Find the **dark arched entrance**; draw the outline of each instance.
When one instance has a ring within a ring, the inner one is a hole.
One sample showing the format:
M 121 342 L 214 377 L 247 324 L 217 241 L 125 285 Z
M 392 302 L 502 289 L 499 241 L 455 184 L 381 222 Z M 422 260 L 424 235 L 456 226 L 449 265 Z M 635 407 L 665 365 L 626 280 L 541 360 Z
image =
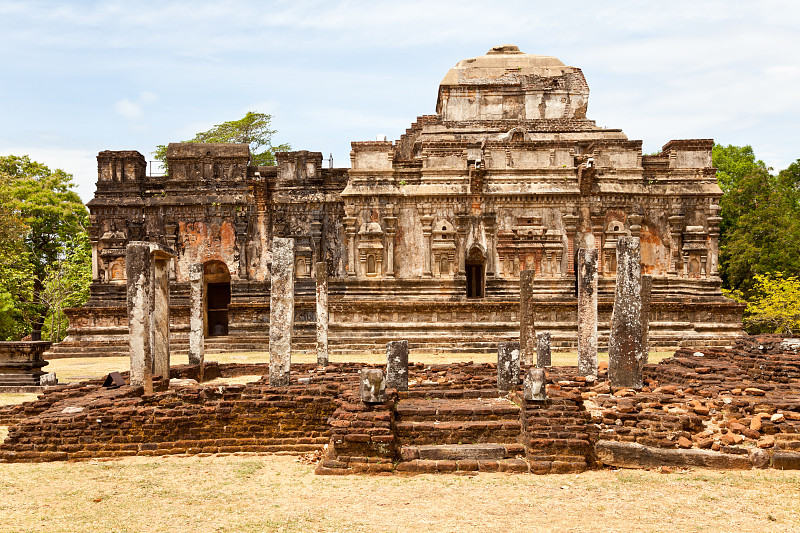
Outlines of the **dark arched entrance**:
M 473 245 L 469 251 L 465 263 L 467 298 L 480 298 L 484 297 L 485 291 L 485 255 L 482 250 L 478 245 Z
M 231 276 L 225 263 L 221 261 L 212 261 L 204 264 L 204 281 L 206 285 L 206 336 L 223 336 L 228 334 L 228 308 L 231 297 L 231 290 L 230 286 Z

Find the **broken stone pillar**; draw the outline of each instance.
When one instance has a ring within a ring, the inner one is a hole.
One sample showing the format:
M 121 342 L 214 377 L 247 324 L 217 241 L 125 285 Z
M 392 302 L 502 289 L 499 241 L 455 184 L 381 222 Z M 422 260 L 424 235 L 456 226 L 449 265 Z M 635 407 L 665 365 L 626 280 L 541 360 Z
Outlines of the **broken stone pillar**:
M 153 376 L 158 375 L 169 381 L 170 362 L 169 357 L 169 265 L 174 252 L 155 243 L 138 241 L 130 241 L 126 249 L 127 302 L 129 322 L 130 384 L 143 387 L 148 394 L 153 392 Z
M 542 332 L 537 337 L 537 360 L 536 365 L 540 368 L 552 366 L 551 357 L 551 332 Z
M 609 380 L 612 387 L 642 388 L 642 321 L 640 243 L 637 237 L 620 237 L 617 243 L 616 253 L 617 261 L 617 277 L 609 343 Z
M 535 270 L 524 270 L 520 272 L 520 349 L 522 357 L 522 363 L 525 365 L 534 365 L 534 360 L 535 342 L 536 336 L 533 309 L 534 300 L 533 295 L 533 286 L 535 275 Z
M 386 393 L 385 395 L 386 382 L 383 370 L 381 369 L 362 368 L 360 374 L 360 396 L 362 401 L 366 403 L 381 403 L 386 401 Z
M 327 262 L 321 262 L 317 262 L 315 271 L 316 281 L 316 341 L 317 363 L 320 366 L 327 366 L 329 361 L 328 338 L 328 271 Z
M 578 250 L 578 368 L 580 376 L 596 376 L 598 367 L 598 309 L 597 291 L 598 281 L 598 271 L 597 266 L 598 250 L 582 248 Z
M 409 368 L 408 357 L 409 353 L 407 340 L 391 341 L 387 343 L 386 348 L 387 361 L 386 386 L 398 390 L 408 390 L 408 374 Z
M 546 374 L 544 368 L 530 368 L 526 374 L 523 383 L 523 395 L 525 400 L 532 401 L 544 401 L 547 399 L 546 392 Z
M 519 382 L 520 366 L 520 355 L 519 342 L 503 342 L 498 344 L 497 380 L 499 392 L 507 392 L 515 390 Z
M 272 247 L 272 260 L 270 302 L 270 347 L 269 380 L 270 386 L 288 386 L 290 381 L 291 347 L 294 312 L 294 239 L 274 237 Z
M 641 292 L 642 308 L 641 312 L 642 324 L 642 348 L 643 352 L 641 362 L 642 360 L 642 365 L 647 364 L 649 360 L 649 329 L 650 309 L 652 285 L 652 275 L 642 275 L 641 282 Z
M 204 269 L 202 263 L 194 263 L 189 265 L 190 301 L 190 314 L 189 323 L 190 327 L 189 336 L 189 353 L 188 351 L 189 364 L 194 365 L 202 365 L 204 358 L 204 299 L 203 295 L 204 283 L 203 277 Z

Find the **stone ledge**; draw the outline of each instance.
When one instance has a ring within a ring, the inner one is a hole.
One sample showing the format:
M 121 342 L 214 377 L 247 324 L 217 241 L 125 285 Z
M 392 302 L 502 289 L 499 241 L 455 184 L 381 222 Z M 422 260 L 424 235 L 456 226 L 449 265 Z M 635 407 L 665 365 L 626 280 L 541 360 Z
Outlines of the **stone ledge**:
M 748 456 L 726 454 L 709 450 L 691 449 L 665 449 L 651 447 L 636 443 L 611 441 L 598 441 L 595 446 L 595 452 L 599 461 L 606 465 L 625 468 L 655 468 L 663 466 L 688 467 L 700 467 L 714 469 L 735 470 L 748 469 L 752 468 L 753 464 Z

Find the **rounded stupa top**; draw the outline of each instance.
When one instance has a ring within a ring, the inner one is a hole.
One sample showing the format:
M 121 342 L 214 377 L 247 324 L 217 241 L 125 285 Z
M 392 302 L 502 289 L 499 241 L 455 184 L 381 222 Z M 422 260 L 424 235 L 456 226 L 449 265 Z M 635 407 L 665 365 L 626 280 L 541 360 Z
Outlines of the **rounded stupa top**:
M 583 74 L 579 68 L 568 66 L 555 57 L 522 53 L 516 45 L 507 44 L 494 47 L 482 56 L 460 61 L 450 69 L 440 84 L 436 110 L 446 121 L 480 121 L 558 119 L 585 119 L 588 102 L 589 89 Z
M 494 80 L 498 81 L 509 74 L 522 75 L 534 75 L 546 77 L 559 76 L 574 69 L 567 66 L 556 57 L 523 53 L 516 45 L 506 44 L 493 47 L 485 55 L 460 61 L 448 71 L 440 85 L 454 85 L 490 83 Z

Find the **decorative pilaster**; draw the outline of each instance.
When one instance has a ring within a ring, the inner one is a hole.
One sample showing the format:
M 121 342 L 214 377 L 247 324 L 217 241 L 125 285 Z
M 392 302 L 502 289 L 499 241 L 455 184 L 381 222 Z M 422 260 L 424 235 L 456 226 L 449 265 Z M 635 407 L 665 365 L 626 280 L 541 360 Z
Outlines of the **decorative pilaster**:
M 432 277 L 431 262 L 431 240 L 433 216 L 426 214 L 420 217 L 420 220 L 422 224 L 423 240 L 423 277 Z
M 486 254 L 486 279 L 495 277 L 495 247 L 495 238 L 496 214 L 485 214 L 483 217 L 487 245 Z
M 353 277 L 357 275 L 356 270 L 356 225 L 357 219 L 354 215 L 354 209 L 350 208 L 347 213 L 348 216 L 342 218 L 345 229 L 347 246 L 347 265 L 346 272 L 347 276 Z
M 384 275 L 387 277 L 394 277 L 394 239 L 396 232 L 397 217 L 392 215 L 383 217 L 385 228 L 386 269 Z
M 720 224 L 722 219 L 719 215 L 720 207 L 718 204 L 710 204 L 707 218 L 709 239 L 707 269 L 709 277 L 719 277 L 718 266 Z
M 576 230 L 579 216 L 570 214 L 564 214 L 562 217 L 568 242 L 567 247 L 567 258 L 568 256 L 566 274 L 570 276 L 574 275 L 575 271 L 574 269 L 575 245 Z
M 456 253 L 457 257 L 457 276 L 462 279 L 466 277 L 465 265 L 466 249 L 466 238 L 469 226 L 469 216 L 465 215 L 460 215 L 456 217 L 457 227 L 457 249 Z
M 678 214 L 669 217 L 669 221 L 671 230 L 670 251 L 670 257 L 669 274 L 678 274 L 683 272 L 684 270 L 683 260 L 681 256 L 681 235 L 683 228 L 683 224 L 685 219 L 684 215 Z

